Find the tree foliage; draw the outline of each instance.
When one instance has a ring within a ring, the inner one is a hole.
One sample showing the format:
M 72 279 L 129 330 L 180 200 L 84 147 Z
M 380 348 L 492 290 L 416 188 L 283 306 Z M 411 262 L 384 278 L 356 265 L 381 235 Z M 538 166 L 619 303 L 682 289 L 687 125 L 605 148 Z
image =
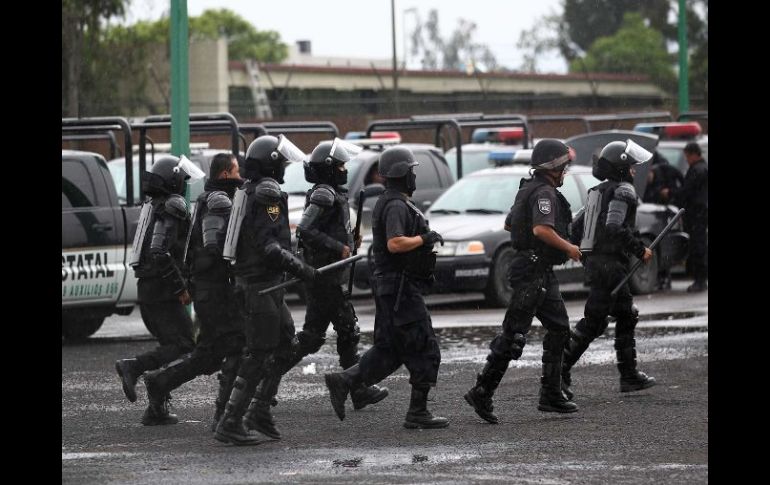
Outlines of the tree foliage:
M 487 71 L 495 70 L 498 66 L 496 58 L 489 47 L 474 41 L 477 25 L 473 22 L 458 18 L 458 25 L 451 35 L 446 39 L 440 34 L 438 12 L 435 8 L 428 11 L 428 20 L 423 24 L 418 17 L 416 26 L 410 35 L 411 45 L 411 56 L 420 58 L 423 69 L 465 70 L 471 72 L 475 72 L 480 69 Z
M 652 28 L 646 26 L 640 13 L 631 12 L 625 14 L 623 23 L 619 30 L 613 35 L 598 38 L 591 45 L 584 57 L 573 60 L 570 64 L 570 72 L 594 72 L 639 73 L 647 74 L 657 84 L 667 89 L 672 89 L 675 84 L 675 76 L 672 63 L 672 57 L 666 50 L 664 37 L 661 33 Z
M 130 113 L 142 108 L 154 113 L 157 109 L 149 104 L 147 89 L 155 87 L 166 96 L 168 84 L 168 74 L 156 71 L 156 57 L 159 50 L 169 56 L 170 19 L 166 16 L 154 21 L 140 21 L 131 25 L 107 25 L 111 17 L 123 15 L 129 0 L 62 0 L 62 116 Z M 260 31 L 239 15 L 227 9 L 205 10 L 199 17 L 189 17 L 189 35 L 191 39 L 216 39 L 223 35 L 227 39 L 229 59 L 234 60 L 254 59 L 265 62 L 279 62 L 287 57 L 288 49 L 276 31 Z M 67 75 L 72 70 L 83 72 L 80 76 Z M 70 25 L 76 25 L 80 28 L 73 33 Z

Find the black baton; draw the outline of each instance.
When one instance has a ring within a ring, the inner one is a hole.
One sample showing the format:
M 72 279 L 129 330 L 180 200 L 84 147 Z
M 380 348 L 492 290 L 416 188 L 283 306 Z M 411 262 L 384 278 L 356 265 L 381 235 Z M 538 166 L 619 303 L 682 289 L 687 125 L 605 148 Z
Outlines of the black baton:
M 320 274 L 352 263 L 364 257 L 362 253 L 361 255 L 356 255 L 330 264 L 317 269 Z M 261 296 L 266 294 L 292 285 L 302 280 L 298 278 L 293 278 L 274 286 L 258 291 L 256 295 Z

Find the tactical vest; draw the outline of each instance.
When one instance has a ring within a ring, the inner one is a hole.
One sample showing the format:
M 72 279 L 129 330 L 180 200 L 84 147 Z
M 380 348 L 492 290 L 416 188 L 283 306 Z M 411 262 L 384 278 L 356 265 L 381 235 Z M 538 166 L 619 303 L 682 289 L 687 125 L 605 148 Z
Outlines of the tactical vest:
M 374 257 L 375 275 L 398 273 L 405 271 L 408 275 L 418 279 L 428 279 L 433 273 L 436 257 L 431 247 L 421 246 L 409 252 L 395 254 L 388 251 L 387 246 L 385 208 L 390 203 L 394 204 L 405 203 L 409 209 L 409 216 L 405 226 L 406 236 L 411 237 L 428 231 L 428 225 L 421 212 L 401 193 L 387 189 L 380 197 L 375 206 L 372 217 L 372 223 L 373 237 L 372 250 Z
M 305 209 L 309 206 L 311 196 L 316 189 L 324 187 L 336 195 L 332 208 L 325 207 L 323 212 L 315 222 L 314 227 L 335 240 L 353 249 L 353 235 L 351 226 L 349 204 L 346 193 L 340 193 L 340 190 L 325 184 L 318 184 L 306 193 Z M 315 267 L 319 267 L 341 260 L 341 253 L 330 251 L 324 248 L 315 248 L 302 244 L 303 256 L 306 262 Z
M 608 180 L 596 186 L 595 190 L 600 191 L 602 195 L 602 199 L 601 210 L 597 219 L 596 231 L 593 254 L 623 254 L 625 250 L 621 243 L 613 238 L 608 237 L 606 229 L 606 222 L 609 209 L 609 205 L 614 196 L 614 191 L 621 182 Z M 634 231 L 637 206 L 628 204 L 626 215 L 624 220 L 622 226 Z
M 533 194 L 542 186 L 550 184 L 534 176 L 532 179 L 522 179 L 519 190 L 510 213 L 508 222 L 511 228 L 511 239 L 513 248 L 522 251 L 532 250 L 545 265 L 558 265 L 566 262 L 569 258 L 565 253 L 543 242 L 533 234 L 533 225 L 530 200 Z M 570 226 L 572 219 L 570 206 L 567 200 L 558 190 L 554 189 L 557 197 L 557 201 L 554 208 L 555 212 L 555 232 L 565 240 L 569 240 Z
M 263 255 L 262 249 L 268 243 L 268 239 L 273 239 L 284 249 L 291 251 L 291 236 L 288 219 L 288 213 L 287 194 L 283 193 L 281 199 L 274 204 L 266 205 L 258 201 L 255 195 L 256 182 L 250 182 L 244 185 L 247 197 L 245 214 L 237 245 L 237 258 L 233 268 L 234 274 L 245 277 L 269 280 L 283 273 L 276 263 L 268 260 Z M 269 225 L 274 228 L 267 237 L 258 229 Z

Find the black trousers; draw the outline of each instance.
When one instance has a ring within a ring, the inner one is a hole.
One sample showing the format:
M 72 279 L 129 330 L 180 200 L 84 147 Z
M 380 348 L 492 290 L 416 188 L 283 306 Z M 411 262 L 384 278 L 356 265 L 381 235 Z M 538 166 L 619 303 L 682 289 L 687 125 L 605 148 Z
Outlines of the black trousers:
M 708 209 L 692 209 L 692 213 L 686 212 L 683 217 L 684 230 L 689 234 L 690 238 L 689 245 L 690 247 L 686 265 L 688 273 L 692 275 L 695 279 L 708 279 L 708 239 L 707 235 L 708 221 Z
M 193 350 L 194 344 L 192 329 L 192 321 L 185 307 L 177 300 L 167 300 L 169 301 L 140 302 L 140 313 L 147 327 L 152 329 L 158 340 L 159 346 L 148 352 L 136 356 L 139 363 L 145 370 L 154 370 Z
M 638 313 L 634 307 L 629 285 L 626 282 L 613 299 L 611 292 L 629 271 L 629 264 L 627 260 L 618 256 L 596 254 L 587 257 L 584 264 L 586 273 L 586 281 L 590 289 L 584 312 L 585 318 L 578 323 L 576 330 L 592 340 L 602 335 L 608 324 L 607 316 L 611 315 L 617 318 L 615 330 L 616 338 L 632 338 L 638 319 Z
M 534 317 L 539 319 L 546 331 L 543 342 L 544 350 L 549 352 L 548 356 L 559 354 L 569 331 L 569 319 L 557 280 L 550 266 L 544 266 L 531 260 L 528 252 L 519 252 L 513 258 L 508 274 L 513 291 L 502 325 L 502 332 L 492 340 L 487 360 L 499 368 L 507 368 L 507 363 L 511 360 L 520 358 Z
M 298 336 L 302 357 L 317 352 L 325 341 L 326 332 L 330 323 L 337 334 L 337 349 L 341 366 L 345 369 L 359 362 L 358 349 L 358 344 L 360 340 L 360 333 L 354 308 L 349 299 L 345 297 L 337 275 L 330 277 L 323 277 L 312 284 L 306 284 L 307 296 L 307 307 L 304 325 Z
M 414 386 L 436 385 L 441 356 L 438 341 L 433 330 L 430 316 L 418 287 L 406 277 L 397 312 L 394 311 L 400 276 L 372 277 L 376 308 L 374 335 L 374 345 L 362 355 L 359 363 L 364 383 L 368 385 L 376 384 L 394 372 L 403 364 L 409 372 L 410 376 L 409 382 Z

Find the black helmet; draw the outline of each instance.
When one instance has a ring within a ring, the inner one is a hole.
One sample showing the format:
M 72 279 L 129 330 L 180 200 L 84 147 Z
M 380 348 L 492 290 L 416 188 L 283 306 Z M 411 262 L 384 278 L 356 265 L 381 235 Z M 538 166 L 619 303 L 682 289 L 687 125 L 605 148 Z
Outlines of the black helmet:
M 253 181 L 259 180 L 263 177 L 269 177 L 275 179 L 279 184 L 284 183 L 283 177 L 287 162 L 304 161 L 306 155 L 289 140 L 286 136 L 282 134 L 277 137 L 266 135 L 259 137 L 251 143 L 247 150 L 244 162 L 244 176 Z
M 643 163 L 652 158 L 652 153 L 648 151 L 630 139 L 626 141 L 614 141 L 607 144 L 601 151 L 598 157 L 594 162 L 592 172 L 595 177 L 600 180 L 604 180 L 608 178 L 613 179 L 629 181 L 633 180 L 630 174 L 629 170 L 632 165 Z
M 420 164 L 415 159 L 411 150 L 405 147 L 395 146 L 385 150 L 380 157 L 378 169 L 380 175 L 387 178 L 400 178 L 406 176 L 411 168 Z
M 172 155 L 166 155 L 159 158 L 150 168 L 149 172 L 145 171 L 142 175 L 141 183 L 143 192 L 150 196 L 174 194 L 183 195 L 185 188 L 185 180 L 191 177 L 186 172 L 178 167 L 180 159 Z
M 336 156 L 331 155 L 333 145 L 333 141 L 321 141 L 311 153 L 309 161 L 304 164 L 305 177 L 308 182 L 317 183 L 325 183 L 335 185 L 344 185 L 347 181 L 347 171 L 342 171 L 338 169 L 339 165 L 346 163 L 347 159 L 341 159 Z M 338 151 L 337 155 L 341 155 Z
M 571 157 L 569 147 L 561 141 L 556 139 L 541 139 L 535 146 L 532 152 L 530 165 L 537 170 L 542 169 L 546 170 L 557 169 L 571 161 Z

